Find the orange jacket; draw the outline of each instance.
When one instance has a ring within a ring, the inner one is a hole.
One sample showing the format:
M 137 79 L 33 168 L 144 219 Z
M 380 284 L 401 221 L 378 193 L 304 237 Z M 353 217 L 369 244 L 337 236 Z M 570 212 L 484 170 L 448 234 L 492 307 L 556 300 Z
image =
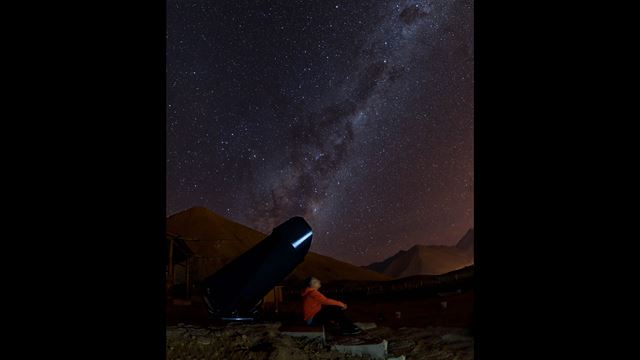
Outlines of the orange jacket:
M 317 312 L 321 310 L 322 305 L 334 305 L 343 307 L 346 305 L 339 301 L 328 298 L 315 289 L 307 287 L 302 293 L 303 301 L 303 308 L 304 320 L 306 321 L 313 317 Z

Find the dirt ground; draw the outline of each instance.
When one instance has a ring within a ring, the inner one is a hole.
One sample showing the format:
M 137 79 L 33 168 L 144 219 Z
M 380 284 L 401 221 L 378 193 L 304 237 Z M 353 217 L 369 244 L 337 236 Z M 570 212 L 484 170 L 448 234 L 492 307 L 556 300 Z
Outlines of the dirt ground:
M 262 324 L 232 324 L 217 326 L 199 326 L 180 324 L 167 327 L 167 359 L 221 359 L 262 360 L 345 359 L 363 358 L 332 351 L 329 344 L 324 344 L 318 339 L 296 338 L 280 334 L 278 330 L 281 324 L 275 322 Z M 438 327 L 415 328 L 411 327 L 403 327 L 396 329 L 383 326 L 368 330 L 367 334 L 388 340 L 388 357 L 395 357 L 403 355 L 408 359 L 441 360 L 462 360 L 473 359 L 474 341 L 466 329 Z
M 465 292 L 449 294 L 445 296 L 439 296 L 415 298 L 406 298 L 389 300 L 385 299 L 346 299 L 339 296 L 335 298 L 348 303 L 347 317 L 356 322 L 374 322 L 379 325 L 393 328 L 408 327 L 422 328 L 432 326 L 463 328 L 470 328 L 473 320 L 474 291 Z M 167 311 L 167 325 L 175 325 L 182 322 L 202 326 L 208 325 L 206 309 L 199 297 L 194 297 L 192 306 L 168 306 Z M 301 305 L 300 301 L 280 305 L 280 312 L 278 316 L 269 318 L 275 321 L 294 321 L 301 318 Z

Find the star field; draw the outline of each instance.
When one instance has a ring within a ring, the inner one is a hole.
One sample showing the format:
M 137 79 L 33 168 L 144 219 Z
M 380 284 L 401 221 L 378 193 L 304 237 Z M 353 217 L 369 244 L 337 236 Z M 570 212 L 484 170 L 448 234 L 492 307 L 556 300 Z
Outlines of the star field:
M 228 218 L 265 232 L 294 215 L 304 216 L 314 229 L 313 251 L 360 265 L 378 261 L 415 244 L 455 244 L 473 224 L 473 1 L 375 1 L 167 1 L 167 215 L 195 206 L 204 206 Z

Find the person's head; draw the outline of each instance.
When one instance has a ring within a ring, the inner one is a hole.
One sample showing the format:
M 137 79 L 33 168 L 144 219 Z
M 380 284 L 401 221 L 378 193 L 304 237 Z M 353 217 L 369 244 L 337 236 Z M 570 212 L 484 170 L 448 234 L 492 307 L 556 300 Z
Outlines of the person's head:
M 305 279 L 305 286 L 318 290 L 321 286 L 321 282 L 319 279 L 312 276 L 311 276 Z

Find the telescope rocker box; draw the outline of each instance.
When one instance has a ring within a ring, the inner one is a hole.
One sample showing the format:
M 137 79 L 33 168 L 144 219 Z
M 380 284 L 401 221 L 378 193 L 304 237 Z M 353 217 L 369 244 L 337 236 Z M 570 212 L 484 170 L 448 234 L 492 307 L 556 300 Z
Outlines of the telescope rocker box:
M 293 217 L 277 227 L 263 240 L 215 273 L 204 280 L 203 287 L 204 299 L 209 312 L 213 317 L 225 320 L 252 320 L 259 316 L 261 302 L 265 295 L 278 283 L 291 273 L 304 259 L 310 248 L 313 235 L 310 225 L 301 217 Z

